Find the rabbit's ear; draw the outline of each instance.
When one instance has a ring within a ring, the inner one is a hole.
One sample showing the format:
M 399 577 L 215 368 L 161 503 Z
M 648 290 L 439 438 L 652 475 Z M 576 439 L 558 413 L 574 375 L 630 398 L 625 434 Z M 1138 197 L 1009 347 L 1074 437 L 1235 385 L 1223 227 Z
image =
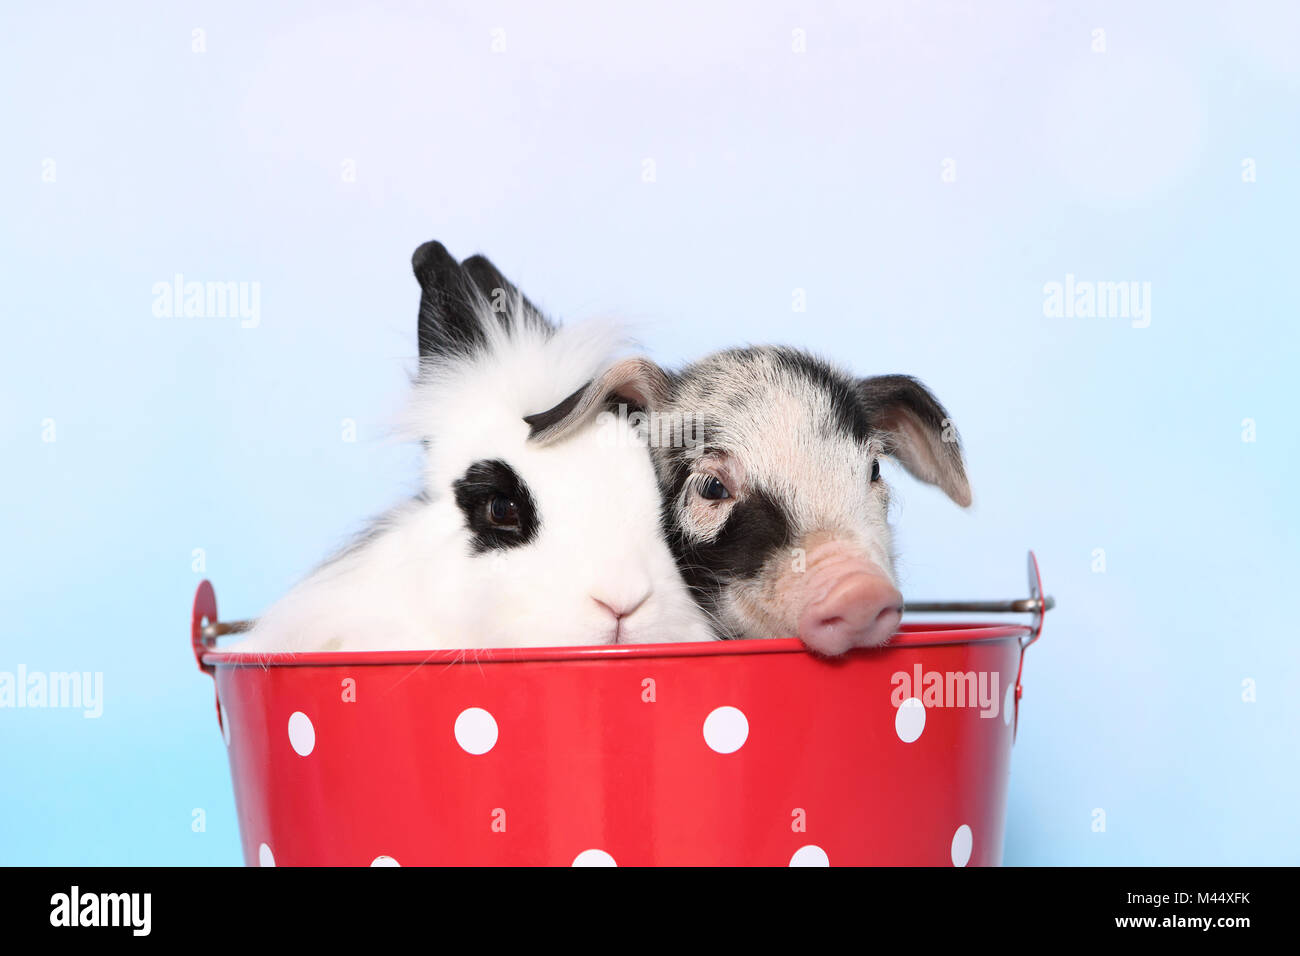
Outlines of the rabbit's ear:
M 644 411 L 652 411 L 662 407 L 668 396 L 670 384 L 668 374 L 660 367 L 646 358 L 635 357 L 622 360 L 611 366 L 604 374 L 588 383 L 549 410 L 523 417 L 531 429 L 529 440 L 544 444 L 553 443 L 585 424 L 608 405 L 621 402 Z
M 429 241 L 417 248 L 412 257 L 413 270 L 421 286 L 421 296 L 417 330 L 420 358 L 469 354 L 486 344 L 486 337 L 477 308 L 478 293 L 473 279 L 439 241 Z
M 505 324 L 511 315 L 520 314 L 525 321 L 533 321 L 549 326 L 542 314 L 527 297 L 500 272 L 492 262 L 482 255 L 475 255 L 463 261 L 462 265 L 493 313 Z

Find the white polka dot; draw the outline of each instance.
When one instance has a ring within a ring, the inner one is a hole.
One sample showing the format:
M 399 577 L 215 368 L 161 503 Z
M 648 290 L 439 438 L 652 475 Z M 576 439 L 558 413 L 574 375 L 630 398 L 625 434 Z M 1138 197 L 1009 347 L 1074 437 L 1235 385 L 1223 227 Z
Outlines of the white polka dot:
M 963 823 L 956 831 L 951 842 L 951 857 L 954 867 L 965 867 L 970 858 L 973 844 L 973 836 L 971 828 Z
M 258 854 L 259 866 L 264 867 L 273 867 L 276 865 L 274 857 L 270 848 L 266 843 L 261 843 L 259 847 Z
M 1003 718 L 1006 725 L 1010 726 L 1013 720 L 1015 703 L 1014 692 L 1015 688 L 1013 682 L 1007 689 L 1004 700 Z
M 789 862 L 789 867 L 829 867 L 830 863 L 827 853 L 820 847 L 816 845 L 805 845 L 796 851 Z
M 612 867 L 617 865 L 612 856 L 603 850 L 597 849 L 589 849 L 578 854 L 571 865 L 575 867 L 590 867 L 601 866 Z
M 735 752 L 742 747 L 748 738 L 749 726 L 745 714 L 737 708 L 730 706 L 715 708 L 706 718 L 703 725 L 703 735 L 709 747 L 718 753 L 727 754 Z
M 299 711 L 292 714 L 288 723 L 288 732 L 291 745 L 300 756 L 308 756 L 313 752 L 315 744 L 315 731 L 312 723 L 305 713 Z
M 231 738 L 230 733 L 230 726 L 228 714 L 223 704 L 219 703 L 221 732 L 226 746 L 229 747 Z
M 498 726 L 493 716 L 486 710 L 476 707 L 470 707 L 461 712 L 455 721 L 454 732 L 458 744 L 467 752 L 474 755 L 482 755 L 491 750 L 497 742 L 499 733 Z
M 370 864 L 371 867 L 400 867 L 400 863 L 390 856 L 384 855 L 379 855 Z
M 926 721 L 926 710 L 920 699 L 911 697 L 902 702 L 897 710 L 895 720 L 895 729 L 898 736 L 905 743 L 912 743 L 922 735 Z

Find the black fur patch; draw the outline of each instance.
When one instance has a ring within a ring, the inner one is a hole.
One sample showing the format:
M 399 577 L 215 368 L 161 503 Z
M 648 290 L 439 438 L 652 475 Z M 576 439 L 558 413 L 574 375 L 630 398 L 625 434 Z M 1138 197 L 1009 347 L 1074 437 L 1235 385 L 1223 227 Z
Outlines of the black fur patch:
M 704 542 L 688 541 L 679 530 L 669 532 L 669 540 L 685 580 L 696 596 L 710 606 L 716 606 L 717 597 L 728 582 L 755 578 L 777 553 L 791 545 L 792 534 L 789 520 L 777 501 L 764 492 L 757 490 L 733 506 L 723 527 L 714 539 Z
M 551 409 L 524 417 L 524 422 L 530 426 L 530 438 L 534 438 L 539 434 L 560 423 L 573 412 L 592 382 L 589 382 L 582 386 Z
M 422 288 L 417 329 L 420 358 L 445 355 L 468 355 L 485 346 L 486 338 L 475 307 L 478 291 L 470 275 L 440 242 L 430 241 L 417 248 L 412 258 L 412 268 Z
M 524 416 L 523 421 L 530 426 L 529 438 L 534 439 L 562 423 L 576 408 L 589 388 L 593 387 L 594 379 L 564 399 L 554 407 L 543 412 Z M 624 420 L 630 420 L 632 416 L 639 413 L 645 416 L 647 409 L 637 401 L 610 394 L 605 397 L 601 411 L 610 413 Z
M 525 482 L 506 462 L 499 460 L 485 460 L 474 463 L 467 469 L 464 475 L 453 483 L 454 498 L 465 517 L 465 524 L 472 537 L 471 552 L 477 554 L 523 546 L 536 538 L 541 521 L 536 505 Z M 488 504 L 496 495 L 503 495 L 516 503 L 519 515 L 519 528 L 504 528 L 492 523 L 488 517 Z
M 537 307 L 526 297 L 483 255 L 476 255 L 464 260 L 462 265 L 466 273 L 502 325 L 507 327 L 513 317 L 501 310 L 501 306 L 511 307 L 513 298 L 518 298 L 522 314 L 513 316 L 526 324 L 542 328 L 553 329 Z

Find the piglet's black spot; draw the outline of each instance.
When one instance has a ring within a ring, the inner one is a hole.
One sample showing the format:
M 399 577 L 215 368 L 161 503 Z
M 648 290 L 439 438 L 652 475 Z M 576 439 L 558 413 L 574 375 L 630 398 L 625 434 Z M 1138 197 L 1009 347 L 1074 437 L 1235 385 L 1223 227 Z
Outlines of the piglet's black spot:
M 468 468 L 462 477 L 453 482 L 454 498 L 465 519 L 465 525 L 471 536 L 471 549 L 474 554 L 523 546 L 535 539 L 540 525 L 540 515 L 526 483 L 506 462 L 499 460 L 484 460 L 476 462 Z M 491 522 L 488 513 L 489 505 L 499 495 L 514 501 L 518 511 L 518 528 L 502 527 Z
M 762 491 L 755 491 L 733 506 L 724 526 L 714 540 L 703 542 L 690 542 L 677 535 L 673 546 L 687 583 L 705 598 L 716 595 L 727 582 L 756 577 L 771 559 L 788 546 L 791 540 L 790 521 L 774 499 Z

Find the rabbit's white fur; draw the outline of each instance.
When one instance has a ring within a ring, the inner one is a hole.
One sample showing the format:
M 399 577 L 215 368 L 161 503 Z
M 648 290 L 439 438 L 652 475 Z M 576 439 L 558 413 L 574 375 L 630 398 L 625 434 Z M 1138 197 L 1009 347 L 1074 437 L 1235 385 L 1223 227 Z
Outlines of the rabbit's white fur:
M 404 423 L 404 435 L 427 443 L 423 493 L 381 517 L 358 543 L 319 568 L 271 608 L 234 650 L 253 652 L 329 650 L 467 648 L 713 640 L 714 634 L 683 582 L 661 532 L 661 500 L 649 452 L 618 416 L 604 416 L 555 444 L 532 443 L 524 416 L 551 408 L 602 372 L 619 338 L 607 323 L 555 328 L 521 319 L 530 304 L 514 293 L 505 304 L 513 318 L 499 322 L 484 299 L 474 300 L 486 344 L 467 355 L 425 356 Z M 521 545 L 476 553 L 465 515 L 452 488 L 474 462 L 505 461 L 528 487 L 540 518 L 535 538 Z M 617 622 L 612 608 L 637 608 Z

